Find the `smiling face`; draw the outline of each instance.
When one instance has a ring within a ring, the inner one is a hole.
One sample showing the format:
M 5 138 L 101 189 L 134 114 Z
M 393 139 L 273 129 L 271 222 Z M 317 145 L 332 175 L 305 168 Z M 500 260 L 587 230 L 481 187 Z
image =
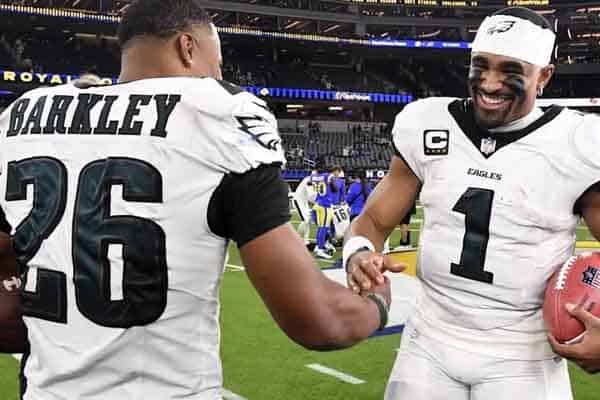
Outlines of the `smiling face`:
M 554 65 L 549 65 L 543 68 L 514 58 L 502 56 L 481 52 L 477 52 L 472 55 L 469 73 L 469 92 L 473 100 L 476 121 L 480 127 L 487 129 L 497 128 L 524 117 L 533 110 L 539 88 L 545 87 L 554 70 Z

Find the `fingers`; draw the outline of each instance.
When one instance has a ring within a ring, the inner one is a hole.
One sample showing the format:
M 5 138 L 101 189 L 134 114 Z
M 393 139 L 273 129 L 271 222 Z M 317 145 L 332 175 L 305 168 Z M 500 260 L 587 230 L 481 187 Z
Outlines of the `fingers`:
M 408 264 L 399 262 L 395 262 L 390 258 L 392 257 L 384 256 L 383 259 L 383 267 L 382 272 L 384 271 L 388 271 L 392 272 L 397 273 L 403 272 L 407 267 L 408 269 Z
M 353 274 L 347 273 L 347 282 L 348 288 L 349 288 L 355 293 L 360 293 L 360 288 L 356 281 L 354 279 L 352 275 Z
M 367 257 L 362 259 L 360 263 L 360 268 L 367 278 L 373 282 L 377 284 L 381 284 L 385 281 L 382 273 L 383 265 L 383 257 L 374 253 L 371 257 Z M 368 290 L 366 287 L 363 289 Z
M 566 304 L 565 308 L 566 308 L 569 313 L 585 325 L 586 330 L 590 330 L 593 326 L 600 327 L 600 318 L 595 317 L 594 315 L 589 312 L 581 305 L 576 306 L 572 304 Z
M 552 334 L 548 334 L 548 339 L 551 346 L 554 352 L 566 358 L 572 358 L 574 357 L 574 353 L 572 349 L 572 346 L 566 345 L 559 343 L 556 339 Z
M 590 333 L 589 332 L 584 335 L 582 340 L 575 344 L 568 345 L 559 343 L 553 335 L 549 334 L 548 337 L 549 342 L 554 352 L 559 355 L 570 360 L 578 365 L 582 369 L 591 374 L 600 372 L 600 358 L 593 355 L 598 353 L 593 350 L 593 340 L 589 337 Z
M 581 366 L 587 362 L 586 335 L 583 336 L 582 340 L 575 344 L 563 344 L 559 343 L 553 335 L 549 333 L 548 339 L 555 353 L 576 363 Z
M 348 265 L 348 286 L 355 291 L 356 291 L 353 285 L 358 286 L 359 291 L 364 291 L 371 290 L 376 285 L 381 285 L 385 283 L 386 279 L 383 272 L 388 270 L 394 272 L 401 272 L 407 268 L 406 264 L 393 262 L 390 257 L 371 252 L 366 252 L 363 254 L 358 254 L 350 259 Z
M 355 288 L 351 286 L 352 289 L 357 292 L 370 289 L 372 285 L 370 279 L 365 274 L 360 266 L 356 266 L 355 268 L 349 270 L 348 275 L 348 281 L 352 281 L 353 285 L 357 287 Z

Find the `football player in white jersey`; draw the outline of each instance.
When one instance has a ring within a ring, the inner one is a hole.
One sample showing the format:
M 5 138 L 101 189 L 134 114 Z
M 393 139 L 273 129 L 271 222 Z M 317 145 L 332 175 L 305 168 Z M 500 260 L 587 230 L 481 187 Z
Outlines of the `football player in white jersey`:
M 388 259 L 379 255 L 385 237 L 409 210 L 419 188 L 425 216 L 418 258 L 418 273 L 423 289 L 403 334 L 401 347 L 386 389 L 385 400 L 505 400 L 517 398 L 532 400 L 572 400 L 566 361 L 551 351 L 542 316 L 543 295 L 547 280 L 574 252 L 576 228 L 581 215 L 596 237 L 600 238 L 600 161 L 597 150 L 600 146 L 600 118 L 554 106 L 545 111 L 535 107 L 536 96 L 542 93 L 555 70 L 551 62 L 556 37 L 548 20 L 525 8 L 506 8 L 485 19 L 479 29 L 473 44 L 469 77 L 470 99 L 432 98 L 411 103 L 397 116 L 393 131 L 396 153 L 390 171 L 372 195 L 362 214 L 354 220 L 343 253 L 350 287 L 365 289 L 382 278 L 379 271 L 388 269 Z
M 310 223 L 312 217 L 311 210 L 312 206 L 310 205 L 315 202 L 316 192 L 312 186 L 311 177 L 319 173 L 313 169 L 312 173 L 301 180 L 292 196 L 294 205 L 302 221 L 297 228 L 298 233 L 302 236 L 306 245 L 309 245 Z
M 199 0 L 136 0 L 127 9 L 118 28 L 123 58 L 119 85 L 81 88 L 71 85 L 36 89 L 25 94 L 0 115 L 0 205 L 12 229 L 17 260 L 25 270 L 22 298 L 31 351 L 22 361 L 24 400 L 106 400 L 221 399 L 222 375 L 219 354 L 219 290 L 230 238 L 237 243 L 249 278 L 280 327 L 295 341 L 309 348 L 320 350 L 347 347 L 370 335 L 385 323 L 389 301 L 389 283 L 381 285 L 364 298 L 325 277 L 290 224 L 287 188 L 279 170 L 285 161 L 275 119 L 262 100 L 221 79 L 221 52 L 217 31 Z

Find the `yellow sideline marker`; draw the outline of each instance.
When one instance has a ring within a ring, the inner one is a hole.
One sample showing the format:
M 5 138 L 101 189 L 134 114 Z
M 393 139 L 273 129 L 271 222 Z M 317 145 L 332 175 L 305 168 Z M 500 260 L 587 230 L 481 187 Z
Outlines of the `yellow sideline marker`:
M 595 249 L 600 248 L 600 242 L 596 241 L 577 241 L 576 244 L 576 248 L 581 249 L 581 248 L 588 249 Z
M 400 262 L 408 264 L 408 268 L 404 271 L 407 275 L 415 277 L 416 275 L 416 265 L 417 249 L 399 249 L 397 250 L 391 250 L 385 254 L 390 257 L 396 262 Z

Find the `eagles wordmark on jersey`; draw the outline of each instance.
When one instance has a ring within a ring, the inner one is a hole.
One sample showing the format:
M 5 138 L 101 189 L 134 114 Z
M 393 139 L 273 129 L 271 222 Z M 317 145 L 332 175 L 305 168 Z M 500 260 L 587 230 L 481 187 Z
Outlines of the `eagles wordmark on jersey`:
M 521 131 L 491 134 L 476 127 L 469 101 L 446 98 L 432 98 L 410 104 L 398 115 L 393 132 L 395 148 L 422 183 L 421 199 L 425 216 L 418 257 L 418 273 L 424 289 L 411 322 L 414 327 L 435 336 L 436 340 L 479 353 L 521 360 L 541 360 L 555 357 L 547 342 L 542 315 L 543 293 L 547 279 L 574 251 L 575 231 L 579 218 L 576 214 L 577 199 L 591 186 L 600 180 L 600 161 L 595 150 L 600 146 L 599 117 L 551 106 L 537 121 Z
M 23 363 L 26 380 L 25 400 L 186 398 L 220 400 L 222 380 L 219 353 L 219 291 L 229 236 L 240 244 L 252 239 L 257 230 L 231 235 L 231 223 L 223 221 L 224 208 L 237 197 L 228 192 L 235 176 L 269 165 L 283 165 L 284 159 L 274 118 L 263 101 L 227 83 L 208 78 L 158 78 L 80 90 L 72 85 L 38 89 L 27 93 L 0 116 L 0 189 L 2 193 L 0 204 L 13 230 L 16 250 L 20 263 L 27 266 L 23 302 L 32 354 Z M 74 382 L 85 373 L 85 386 Z M 285 216 L 270 221 L 285 222 Z

